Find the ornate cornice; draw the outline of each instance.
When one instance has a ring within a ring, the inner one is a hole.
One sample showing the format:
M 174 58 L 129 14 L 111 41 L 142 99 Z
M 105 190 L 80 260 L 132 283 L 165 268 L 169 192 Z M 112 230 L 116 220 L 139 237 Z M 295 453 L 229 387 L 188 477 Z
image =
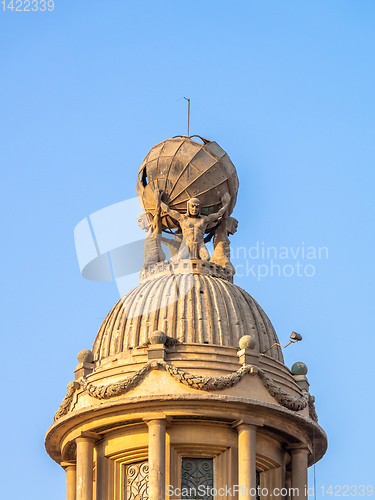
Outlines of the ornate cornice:
M 309 404 L 309 413 L 312 420 L 317 421 L 317 418 L 314 405 L 314 399 L 307 390 L 302 390 L 302 396 L 296 397 L 291 395 L 280 387 L 270 378 L 265 373 L 262 369 L 254 365 L 245 365 L 232 374 L 221 377 L 206 377 L 192 374 L 182 370 L 162 360 L 151 360 L 135 373 L 118 382 L 104 385 L 95 385 L 88 382 L 86 377 L 83 377 L 77 381 L 73 381 L 68 385 L 67 394 L 55 415 L 54 421 L 69 413 L 75 393 L 80 388 L 90 396 L 96 399 L 109 399 L 120 396 L 135 388 L 149 371 L 153 369 L 161 368 L 168 372 L 176 381 L 191 388 L 208 392 L 226 389 L 234 386 L 247 374 L 257 374 L 270 395 L 281 405 L 290 410 L 295 411 L 303 410 Z

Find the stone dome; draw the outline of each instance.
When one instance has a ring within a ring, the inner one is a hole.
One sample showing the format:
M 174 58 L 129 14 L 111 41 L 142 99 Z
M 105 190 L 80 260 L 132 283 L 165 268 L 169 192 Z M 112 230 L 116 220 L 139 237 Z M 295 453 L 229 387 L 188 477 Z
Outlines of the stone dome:
M 196 261 L 197 266 L 185 269 L 180 265 L 176 272 L 159 272 L 143 279 L 140 284 L 116 303 L 101 325 L 93 345 L 94 360 L 99 360 L 146 344 L 154 330 L 161 330 L 169 337 L 182 343 L 193 344 L 207 344 L 231 347 L 238 347 L 239 339 L 245 335 L 252 335 L 256 341 L 256 351 L 261 353 L 267 351 L 267 355 L 276 360 L 283 362 L 283 357 L 279 346 L 270 347 L 279 340 L 268 317 L 256 301 L 242 289 L 220 276 L 221 267 L 200 261 Z

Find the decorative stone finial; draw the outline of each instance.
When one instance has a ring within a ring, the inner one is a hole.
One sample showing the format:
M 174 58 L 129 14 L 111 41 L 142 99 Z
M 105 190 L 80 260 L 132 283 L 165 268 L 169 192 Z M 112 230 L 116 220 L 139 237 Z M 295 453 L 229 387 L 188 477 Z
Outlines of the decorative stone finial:
M 300 362 L 295 362 L 291 368 L 291 371 L 293 375 L 306 375 L 308 370 L 306 365 L 304 363 Z
M 167 336 L 164 332 L 160 330 L 157 330 L 152 333 L 150 338 L 150 342 L 152 345 L 157 344 L 165 344 L 166 340 L 167 340 Z
M 145 247 L 145 258 L 143 270 L 152 269 L 166 258 L 161 244 L 168 246 L 172 260 L 197 260 L 210 261 L 210 255 L 205 245 L 214 236 L 214 249 L 213 262 L 223 267 L 233 275 L 235 271 L 230 261 L 230 244 L 228 236 L 236 231 L 236 220 L 229 217 L 235 206 L 238 188 L 238 180 L 235 167 L 225 152 L 215 142 L 199 137 L 203 145 L 187 136 L 168 139 L 153 147 L 145 159 L 138 173 L 137 192 L 144 213 L 138 217 L 138 223 L 147 233 Z M 169 237 L 162 236 L 162 232 L 168 233 Z
M 94 357 L 92 351 L 87 349 L 84 349 L 79 352 L 77 357 L 79 363 L 93 363 L 94 359 Z
M 244 335 L 246 336 L 242 336 L 239 341 L 239 345 L 240 349 L 254 349 L 256 345 L 256 342 L 253 336 L 249 335 Z

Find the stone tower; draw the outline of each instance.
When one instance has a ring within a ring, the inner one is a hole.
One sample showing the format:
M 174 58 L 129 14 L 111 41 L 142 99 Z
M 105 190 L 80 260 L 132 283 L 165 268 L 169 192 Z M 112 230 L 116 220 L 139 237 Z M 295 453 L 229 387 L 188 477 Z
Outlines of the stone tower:
M 228 156 L 215 142 L 184 137 L 163 141 L 150 150 L 139 170 L 137 192 L 144 212 L 139 218 L 139 225 L 146 231 L 145 258 L 138 286 L 123 297 L 108 314 L 100 328 L 91 350 L 80 351 L 74 378 L 46 436 L 46 448 L 50 456 L 67 471 L 67 500 L 163 500 L 167 498 L 237 499 L 306 498 L 307 469 L 324 455 L 327 445 L 326 435 L 318 423 L 304 365 L 297 362 L 290 371 L 284 364 L 282 352 L 274 328 L 264 311 L 250 295 L 233 283 L 234 269 L 230 261 L 230 236 L 236 229 L 237 221 L 230 216 L 235 204 L 238 187 L 237 173 Z M 209 255 L 204 242 L 213 237 L 214 253 Z

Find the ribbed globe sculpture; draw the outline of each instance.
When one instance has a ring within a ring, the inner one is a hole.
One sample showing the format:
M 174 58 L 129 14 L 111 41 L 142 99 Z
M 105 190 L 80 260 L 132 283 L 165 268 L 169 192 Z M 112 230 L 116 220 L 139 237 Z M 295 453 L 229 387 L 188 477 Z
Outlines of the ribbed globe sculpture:
M 145 158 L 138 172 L 137 187 L 137 193 L 143 210 L 154 215 L 156 203 L 154 191 L 161 188 L 165 193 L 163 200 L 174 210 L 185 213 L 187 209 L 187 201 L 192 198 L 200 198 L 202 215 L 207 215 L 218 211 L 222 207 L 221 199 L 224 193 L 229 192 L 231 199 L 228 214 L 232 213 L 236 200 L 238 188 L 238 180 L 236 170 L 228 155 L 216 142 L 201 138 L 202 143 L 187 137 L 178 137 L 168 139 L 154 146 Z M 163 229 L 178 229 L 178 224 L 166 213 L 163 217 Z

